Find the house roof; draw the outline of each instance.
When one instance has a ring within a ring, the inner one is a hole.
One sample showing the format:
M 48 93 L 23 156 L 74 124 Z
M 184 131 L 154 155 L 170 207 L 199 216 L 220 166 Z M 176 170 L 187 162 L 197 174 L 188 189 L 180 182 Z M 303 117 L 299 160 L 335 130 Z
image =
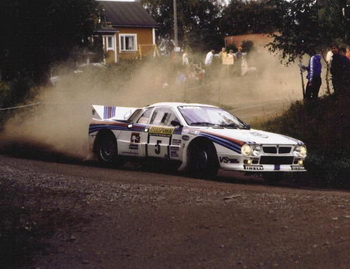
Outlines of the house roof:
M 158 27 L 158 25 L 154 19 L 151 16 L 143 7 L 140 3 L 136 2 L 127 2 L 105 1 L 99 1 L 99 5 L 104 9 L 104 13 L 107 21 L 111 22 L 113 27 L 128 27 L 147 28 L 151 28 Z
M 103 23 L 99 28 L 98 30 L 97 28 L 97 33 L 102 34 L 109 35 L 113 34 L 112 35 L 116 33 L 117 32 L 119 31 L 116 28 L 112 27 L 112 25 L 108 23 Z

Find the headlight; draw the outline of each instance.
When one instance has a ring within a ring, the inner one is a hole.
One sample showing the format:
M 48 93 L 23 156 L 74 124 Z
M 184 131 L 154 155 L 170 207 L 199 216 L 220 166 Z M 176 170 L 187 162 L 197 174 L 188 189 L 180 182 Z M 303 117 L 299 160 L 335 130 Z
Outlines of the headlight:
M 250 156 L 252 152 L 252 147 L 250 145 L 246 144 L 244 144 L 241 149 L 242 154 L 246 156 Z
M 307 150 L 305 146 L 299 146 L 295 147 L 295 148 L 293 152 L 294 156 L 300 158 L 305 158 L 307 154 Z
M 255 146 L 253 150 L 253 155 L 256 156 L 260 156 L 262 148 L 260 147 L 262 146 Z

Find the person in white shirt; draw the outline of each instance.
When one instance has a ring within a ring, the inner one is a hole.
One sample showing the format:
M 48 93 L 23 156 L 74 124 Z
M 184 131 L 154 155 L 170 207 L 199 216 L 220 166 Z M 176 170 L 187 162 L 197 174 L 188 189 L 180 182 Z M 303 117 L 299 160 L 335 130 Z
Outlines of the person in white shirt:
M 189 60 L 188 53 L 185 51 L 182 56 L 182 64 L 185 65 L 189 65 Z
M 205 59 L 205 65 L 208 66 L 212 64 L 213 59 L 215 51 L 213 50 L 212 50 L 208 52 Z

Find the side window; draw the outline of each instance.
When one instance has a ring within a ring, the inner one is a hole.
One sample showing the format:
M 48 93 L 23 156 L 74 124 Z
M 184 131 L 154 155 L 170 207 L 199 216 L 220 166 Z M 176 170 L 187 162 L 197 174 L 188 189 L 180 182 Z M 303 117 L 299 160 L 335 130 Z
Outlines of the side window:
M 137 123 L 146 124 L 147 124 L 151 115 L 151 113 L 153 109 L 154 108 L 149 108 L 147 109 L 143 112 L 141 116 L 138 120 Z
M 168 125 L 169 120 L 171 115 L 171 113 L 167 112 L 165 112 L 161 120 L 161 124 L 164 125 Z
M 141 109 L 136 109 L 128 119 L 127 121 L 132 122 L 132 123 L 136 121 L 137 118 L 138 120 L 138 117 L 141 111 Z
M 159 108 L 154 111 L 150 124 L 164 126 L 171 126 L 171 121 L 175 119 L 176 119 L 176 117 L 174 113 L 171 109 L 165 108 Z

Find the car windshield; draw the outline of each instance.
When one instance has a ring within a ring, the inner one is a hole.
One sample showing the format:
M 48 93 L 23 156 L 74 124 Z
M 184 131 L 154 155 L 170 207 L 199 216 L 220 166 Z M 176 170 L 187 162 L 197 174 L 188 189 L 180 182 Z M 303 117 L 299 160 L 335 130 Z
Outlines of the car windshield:
M 197 106 L 180 106 L 179 109 L 180 112 L 189 126 L 207 126 L 227 128 L 241 128 L 246 129 L 248 126 L 236 117 L 228 112 L 222 109 L 217 107 Z

